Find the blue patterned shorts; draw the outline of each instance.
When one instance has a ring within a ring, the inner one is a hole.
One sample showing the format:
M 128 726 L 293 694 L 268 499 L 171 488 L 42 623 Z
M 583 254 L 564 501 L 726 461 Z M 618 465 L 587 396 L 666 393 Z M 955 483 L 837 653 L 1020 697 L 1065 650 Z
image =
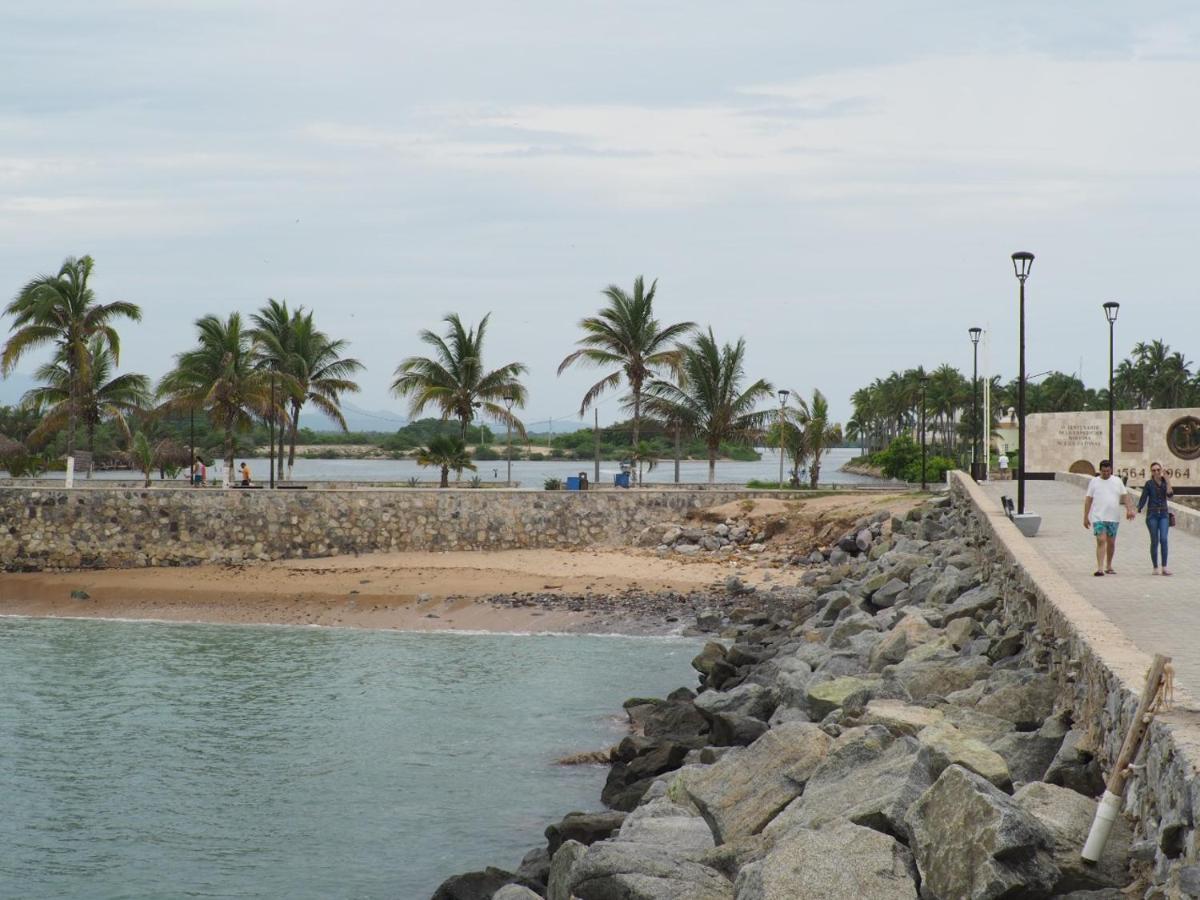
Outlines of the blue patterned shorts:
M 1115 538 L 1117 534 L 1119 522 L 1093 521 L 1092 525 L 1094 536 L 1099 537 L 1102 535 L 1106 535 L 1111 538 Z

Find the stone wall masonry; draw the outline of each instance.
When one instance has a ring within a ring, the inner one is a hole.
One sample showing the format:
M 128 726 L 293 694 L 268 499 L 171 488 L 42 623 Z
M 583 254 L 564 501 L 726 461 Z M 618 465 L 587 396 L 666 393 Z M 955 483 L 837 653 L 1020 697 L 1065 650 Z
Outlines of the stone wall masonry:
M 1031 628 L 1060 687 L 1059 703 L 1070 708 L 1075 722 L 1090 724 L 1089 739 L 1108 777 L 1138 702 L 1151 659 L 1060 577 L 986 495 L 962 472 L 954 472 L 950 478 L 952 497 L 971 511 L 974 530 L 999 579 L 1006 616 L 1014 626 Z M 1141 837 L 1155 843 L 1154 883 L 1171 884 L 1178 870 L 1200 862 L 1196 821 L 1200 805 L 1200 705 L 1178 690 L 1174 707 L 1154 719 L 1126 795 L 1125 812 Z M 1195 511 L 1179 509 L 1180 516 L 1195 517 Z
M 628 545 L 646 525 L 682 519 L 691 511 L 738 500 L 775 496 L 777 492 L 653 490 L 582 492 L 505 491 L 438 489 L 268 491 L 167 489 L 84 489 L 0 487 L 0 569 L 33 570 L 60 568 L 116 568 L 328 556 L 340 554 L 416 550 L 485 550 Z

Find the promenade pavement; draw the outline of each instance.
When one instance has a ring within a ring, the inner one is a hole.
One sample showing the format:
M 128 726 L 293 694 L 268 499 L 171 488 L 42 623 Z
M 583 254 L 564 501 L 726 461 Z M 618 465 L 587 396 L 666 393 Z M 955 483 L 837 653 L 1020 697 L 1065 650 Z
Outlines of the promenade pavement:
M 1095 577 L 1095 539 L 1083 525 L 1084 488 L 1061 481 L 1027 481 L 1025 509 L 1043 516 L 1042 527 L 1030 543 L 1078 593 L 1102 612 L 1144 652 L 1171 655 L 1178 685 L 1194 697 L 1200 697 L 1200 538 L 1177 529 L 1170 530 L 1169 577 L 1153 575 L 1149 552 L 1149 535 L 1143 513 L 1131 521 L 1122 519 L 1113 566 L 1117 574 Z M 1016 499 L 1016 481 L 992 481 L 980 485 L 999 507 L 1002 494 Z M 1132 485 L 1135 506 L 1141 487 Z

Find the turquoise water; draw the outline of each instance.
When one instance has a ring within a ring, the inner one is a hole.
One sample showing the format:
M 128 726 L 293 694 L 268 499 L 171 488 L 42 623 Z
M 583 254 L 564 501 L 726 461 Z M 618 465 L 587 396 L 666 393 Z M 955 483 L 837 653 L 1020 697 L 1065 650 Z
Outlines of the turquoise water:
M 0 897 L 160 898 L 164 897 L 425 898 L 450 874 L 491 864 L 514 868 L 551 820 L 571 810 L 598 808 L 603 768 L 553 766 L 559 755 L 606 746 L 621 737 L 620 703 L 630 695 L 660 695 L 695 680 L 689 664 L 698 644 L 683 639 L 400 633 L 314 629 L 21 619 L 0 619 Z

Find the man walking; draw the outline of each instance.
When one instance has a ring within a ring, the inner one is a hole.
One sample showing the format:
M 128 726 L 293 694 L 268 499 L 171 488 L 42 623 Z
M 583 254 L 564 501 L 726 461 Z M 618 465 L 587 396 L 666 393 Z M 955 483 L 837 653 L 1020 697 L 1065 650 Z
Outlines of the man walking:
M 1096 577 L 1116 574 L 1112 566 L 1121 508 L 1125 506 L 1126 518 L 1132 520 L 1135 516 L 1132 498 L 1121 479 L 1113 477 L 1112 460 L 1104 459 L 1099 464 L 1100 474 L 1092 479 L 1087 488 L 1084 506 L 1084 527 L 1092 530 L 1096 540 Z

